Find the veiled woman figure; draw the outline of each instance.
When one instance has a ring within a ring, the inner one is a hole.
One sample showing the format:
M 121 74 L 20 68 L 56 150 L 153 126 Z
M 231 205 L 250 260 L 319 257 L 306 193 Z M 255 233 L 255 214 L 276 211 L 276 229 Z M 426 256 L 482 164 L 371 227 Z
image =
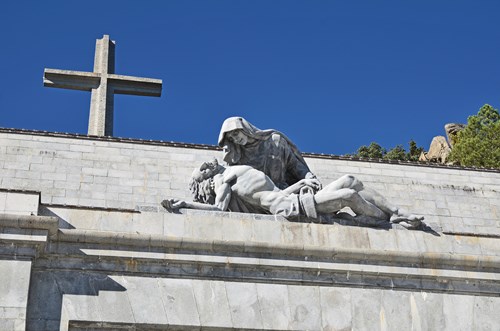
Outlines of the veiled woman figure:
M 223 147 L 223 160 L 229 165 L 248 165 L 265 173 L 275 184 L 278 188 L 283 189 L 305 178 L 316 178 L 309 168 L 298 149 L 284 134 L 274 129 L 262 130 L 257 128 L 242 117 L 232 117 L 227 119 L 223 122 L 218 141 L 219 146 Z M 319 187 L 321 186 L 318 180 Z

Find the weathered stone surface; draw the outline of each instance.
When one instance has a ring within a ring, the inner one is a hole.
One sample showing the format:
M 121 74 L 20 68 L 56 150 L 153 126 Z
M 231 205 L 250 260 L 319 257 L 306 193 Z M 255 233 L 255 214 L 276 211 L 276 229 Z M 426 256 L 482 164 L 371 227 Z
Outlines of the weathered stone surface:
M 474 310 L 474 296 L 452 295 L 443 295 L 443 312 L 445 324 L 446 329 L 451 330 L 461 330 L 465 331 L 474 329 L 473 323 L 474 319 L 474 314 L 472 313 Z
M 162 295 L 162 291 L 160 291 L 160 286 L 157 278 L 135 277 L 122 277 L 119 283 L 126 288 L 126 292 L 131 306 L 135 323 L 154 324 L 158 324 L 163 325 L 168 323 L 166 308 L 163 303 L 165 299 Z
M 193 280 L 192 282 L 196 305 L 198 308 L 200 323 L 202 326 L 217 327 L 224 327 L 231 328 L 233 325 L 231 318 L 231 316 L 225 284 L 221 281 L 205 281 Z
M 168 321 L 171 325 L 180 325 L 199 326 L 200 324 L 199 315 L 193 291 L 191 280 L 181 279 L 173 279 L 165 278 L 163 279 L 159 279 L 160 290 Z
M 288 285 L 288 298 L 290 305 L 290 312 L 291 318 L 290 329 L 297 330 L 302 330 L 306 329 L 317 330 L 321 329 L 322 320 L 321 319 L 321 308 L 319 288 L 315 286 L 303 287 Z
M 7 214 L 30 215 L 36 215 L 38 211 L 38 205 L 40 197 L 38 193 L 30 192 L 10 192 L 8 191 L 4 192 L 0 191 L 0 211 Z
M 429 149 L 427 153 L 422 153 L 419 158 L 420 161 L 425 161 L 441 163 L 446 163 L 447 158 L 451 151 L 450 147 L 444 136 L 435 136 L 431 142 Z
M 498 328 L 498 308 L 500 301 L 498 297 L 489 297 L 478 296 L 474 297 L 473 318 L 473 329 L 482 330 L 494 330 Z
M 276 329 L 280 330 L 288 328 L 291 318 L 291 313 L 289 309 L 290 305 L 289 299 L 288 290 L 286 285 L 264 284 L 256 284 L 257 290 L 258 298 L 263 324 L 263 328 L 268 329 Z
M 0 260 L 0 329 L 5 330 L 24 330 L 26 318 L 26 311 L 28 299 L 28 292 L 31 268 L 31 262 L 24 261 Z
M 133 312 L 131 307 L 131 303 L 127 294 L 125 291 L 99 291 L 98 299 L 97 301 L 102 321 L 111 322 L 117 322 L 132 323 L 135 321 Z M 116 277 L 115 281 L 121 277 Z
M 322 327 L 323 330 L 352 330 L 352 325 L 351 295 L 350 289 L 346 288 L 326 287 L 320 287 L 320 294 L 321 305 Z
M 352 288 L 351 290 L 352 328 L 356 330 L 382 330 L 381 317 L 381 291 L 377 290 Z
M 441 330 L 445 328 L 445 320 L 443 312 L 443 295 L 434 293 L 422 292 L 420 293 L 413 293 L 410 297 L 410 303 L 413 327 L 417 330 Z
M 412 322 L 410 302 L 410 293 L 404 291 L 384 290 L 381 293 L 381 297 L 380 320 L 381 330 L 412 330 Z
M 256 284 L 249 283 L 227 282 L 225 284 L 233 325 L 236 328 L 245 328 L 263 329 L 261 310 L 258 299 Z

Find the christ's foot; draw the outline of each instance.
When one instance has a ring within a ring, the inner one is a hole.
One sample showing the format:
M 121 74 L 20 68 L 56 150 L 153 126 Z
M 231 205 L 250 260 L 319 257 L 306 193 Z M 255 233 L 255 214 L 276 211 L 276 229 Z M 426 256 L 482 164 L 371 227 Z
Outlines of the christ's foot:
M 394 223 L 398 223 L 406 228 L 411 229 L 415 229 L 419 227 L 424 219 L 424 217 L 420 215 L 416 215 L 402 212 L 400 211 L 399 210 L 397 214 L 393 214 L 390 219 L 390 222 Z

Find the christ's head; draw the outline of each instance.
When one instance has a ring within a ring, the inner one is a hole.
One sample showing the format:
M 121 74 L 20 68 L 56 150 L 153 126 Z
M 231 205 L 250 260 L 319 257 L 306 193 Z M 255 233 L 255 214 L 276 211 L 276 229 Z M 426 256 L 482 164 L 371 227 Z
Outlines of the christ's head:
M 189 185 L 190 190 L 193 195 L 193 201 L 210 204 L 215 204 L 215 194 L 214 190 L 213 177 L 221 172 L 223 168 L 218 162 L 215 158 L 211 161 L 202 163 L 199 168 L 197 168 L 193 171 Z

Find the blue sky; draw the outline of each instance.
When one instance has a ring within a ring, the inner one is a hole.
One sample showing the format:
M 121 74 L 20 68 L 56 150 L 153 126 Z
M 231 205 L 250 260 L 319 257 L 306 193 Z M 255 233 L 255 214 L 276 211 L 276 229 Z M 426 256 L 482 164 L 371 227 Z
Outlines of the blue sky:
M 0 55 L 0 127 L 79 133 L 87 133 L 90 93 L 42 87 L 43 68 L 92 71 L 95 40 L 108 33 L 116 43 L 116 74 L 163 79 L 163 93 L 161 98 L 115 95 L 114 136 L 207 144 L 216 144 L 221 122 L 229 116 L 242 116 L 261 129 L 274 128 L 286 133 L 304 152 L 343 154 L 354 152 L 360 146 L 375 141 L 387 148 L 413 140 L 426 148 L 435 135 L 444 135 L 444 124 L 452 122 L 464 122 L 486 102 L 500 108 L 500 1 L 421 0 L 286 1 L 86 1 L 10 1 L 2 3 L 0 14 L 0 33 L 2 44 Z

